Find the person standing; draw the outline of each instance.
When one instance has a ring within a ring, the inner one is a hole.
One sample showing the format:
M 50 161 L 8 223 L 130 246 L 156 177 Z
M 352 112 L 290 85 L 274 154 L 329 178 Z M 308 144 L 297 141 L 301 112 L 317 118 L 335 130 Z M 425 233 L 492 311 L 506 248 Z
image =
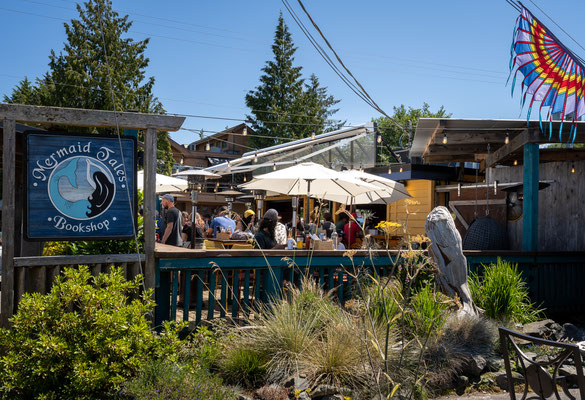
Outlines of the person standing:
M 161 243 L 181 247 L 183 243 L 182 236 L 182 226 L 183 228 L 181 213 L 175 206 L 173 196 L 169 194 L 165 194 L 162 198 L 162 206 L 166 211 L 164 235 Z
M 211 223 L 207 233 L 208 237 L 216 238 L 218 233 L 223 229 L 231 234 L 236 230 L 236 226 L 235 221 L 228 217 L 229 210 L 226 206 L 222 206 L 219 210 L 217 217 L 213 219 Z

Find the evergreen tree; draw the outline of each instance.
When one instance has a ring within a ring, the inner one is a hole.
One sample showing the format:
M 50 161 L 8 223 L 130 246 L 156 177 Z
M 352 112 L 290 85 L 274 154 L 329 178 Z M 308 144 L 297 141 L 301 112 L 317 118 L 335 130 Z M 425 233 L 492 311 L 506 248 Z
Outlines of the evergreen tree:
M 132 24 L 127 15 L 122 17 L 112 9 L 111 0 L 90 0 L 81 5 L 76 5 L 80 17 L 64 24 L 67 39 L 63 51 L 57 55 L 53 49 L 50 54 L 49 72 L 36 81 L 36 86 L 32 85 L 27 78 L 19 83 L 10 96 L 4 96 L 6 102 L 78 108 L 122 111 L 131 110 L 152 113 L 164 113 L 163 106 L 153 94 L 154 77 L 146 77 L 145 70 L 149 62 L 144 53 L 150 39 L 138 41 L 125 37 Z M 172 162 L 171 148 L 168 139 L 168 133 L 160 133 L 158 137 L 158 154 L 160 171 L 170 173 Z M 107 56 L 104 52 L 104 42 Z
M 294 55 L 296 51 L 291 35 L 281 13 L 279 17 L 272 48 L 274 59 L 267 62 L 262 69 L 263 73 L 260 79 L 260 85 L 246 95 L 246 104 L 251 110 L 251 115 L 247 115 L 247 122 L 258 135 L 272 137 L 282 137 L 294 139 L 310 136 L 312 132 L 320 133 L 331 126 L 326 123 L 327 118 L 338 110 L 328 108 L 338 103 L 332 96 L 327 95 L 326 88 L 320 87 L 317 77 L 312 75 L 307 85 L 301 75 L 302 67 L 294 66 Z M 278 139 L 253 137 L 251 141 L 253 146 L 260 148 L 280 143 Z

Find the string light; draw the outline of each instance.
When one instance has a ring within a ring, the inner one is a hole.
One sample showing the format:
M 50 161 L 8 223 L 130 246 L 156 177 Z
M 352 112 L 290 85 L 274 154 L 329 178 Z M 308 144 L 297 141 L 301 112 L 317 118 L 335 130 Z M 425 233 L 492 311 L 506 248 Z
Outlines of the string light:
M 210 144 L 211 143 L 207 142 L 205 148 L 206 151 L 210 151 Z
M 246 182 L 247 180 L 247 178 L 244 174 L 243 181 Z
M 247 136 L 247 126 L 244 126 L 242 134 L 243 136 Z
M 574 164 L 572 164 L 571 171 L 571 173 L 575 173 L 575 168 Z
M 258 158 L 256 154 L 254 157 L 254 163 L 257 163 L 258 162 Z
M 274 163 L 273 167 L 273 171 L 276 171 L 276 164 Z
M 379 134 L 377 137 L 377 143 L 380 143 L 378 144 L 382 143 L 382 136 Z
M 230 190 L 233 190 L 233 185 L 230 185 Z
M 220 183 L 218 181 L 216 184 L 216 187 L 219 187 Z
M 514 160 L 514 166 L 517 166 L 518 165 L 518 161 L 516 160 Z
M 388 174 L 391 174 L 392 172 L 392 170 L 390 166 L 388 169 Z
M 216 193 L 217 192 L 217 188 L 214 188 L 214 192 Z
M 181 156 L 180 163 L 182 166 L 184 163 L 184 158 L 185 157 Z
M 315 138 L 315 132 L 312 132 L 311 137 L 312 140 L 316 139 Z
M 506 131 L 505 144 L 509 144 L 509 130 Z
M 399 171 L 401 173 L 403 172 L 403 168 L 401 165 Z
M 443 136 L 442 142 L 443 144 L 447 144 L 448 142 L 446 132 L 445 132 Z

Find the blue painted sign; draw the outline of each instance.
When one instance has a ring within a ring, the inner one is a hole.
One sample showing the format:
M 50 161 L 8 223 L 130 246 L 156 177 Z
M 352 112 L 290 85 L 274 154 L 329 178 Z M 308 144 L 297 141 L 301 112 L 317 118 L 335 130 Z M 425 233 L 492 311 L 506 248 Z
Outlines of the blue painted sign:
M 27 201 L 25 215 L 25 231 L 28 238 L 34 240 L 73 240 L 127 238 L 133 237 L 136 218 L 136 139 L 131 137 L 122 137 L 91 135 L 63 135 L 28 133 L 26 137 L 26 153 L 27 157 L 26 176 Z

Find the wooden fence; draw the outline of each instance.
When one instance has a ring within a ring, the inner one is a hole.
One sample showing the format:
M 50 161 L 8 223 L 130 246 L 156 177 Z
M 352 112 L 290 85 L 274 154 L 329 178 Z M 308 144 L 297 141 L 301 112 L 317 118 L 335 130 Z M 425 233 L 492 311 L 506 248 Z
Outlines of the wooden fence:
M 124 274 L 127 279 L 132 279 L 136 276 L 141 273 L 145 258 L 144 254 L 117 254 L 115 255 L 91 255 L 69 256 L 23 257 L 18 257 L 14 258 L 15 285 L 14 292 L 14 300 L 15 310 L 24 293 L 38 292 L 44 294 L 50 290 L 56 276 L 60 274 L 65 267 L 77 267 L 80 265 L 88 265 L 93 276 L 103 272 L 109 272 L 113 266 L 122 268 Z

